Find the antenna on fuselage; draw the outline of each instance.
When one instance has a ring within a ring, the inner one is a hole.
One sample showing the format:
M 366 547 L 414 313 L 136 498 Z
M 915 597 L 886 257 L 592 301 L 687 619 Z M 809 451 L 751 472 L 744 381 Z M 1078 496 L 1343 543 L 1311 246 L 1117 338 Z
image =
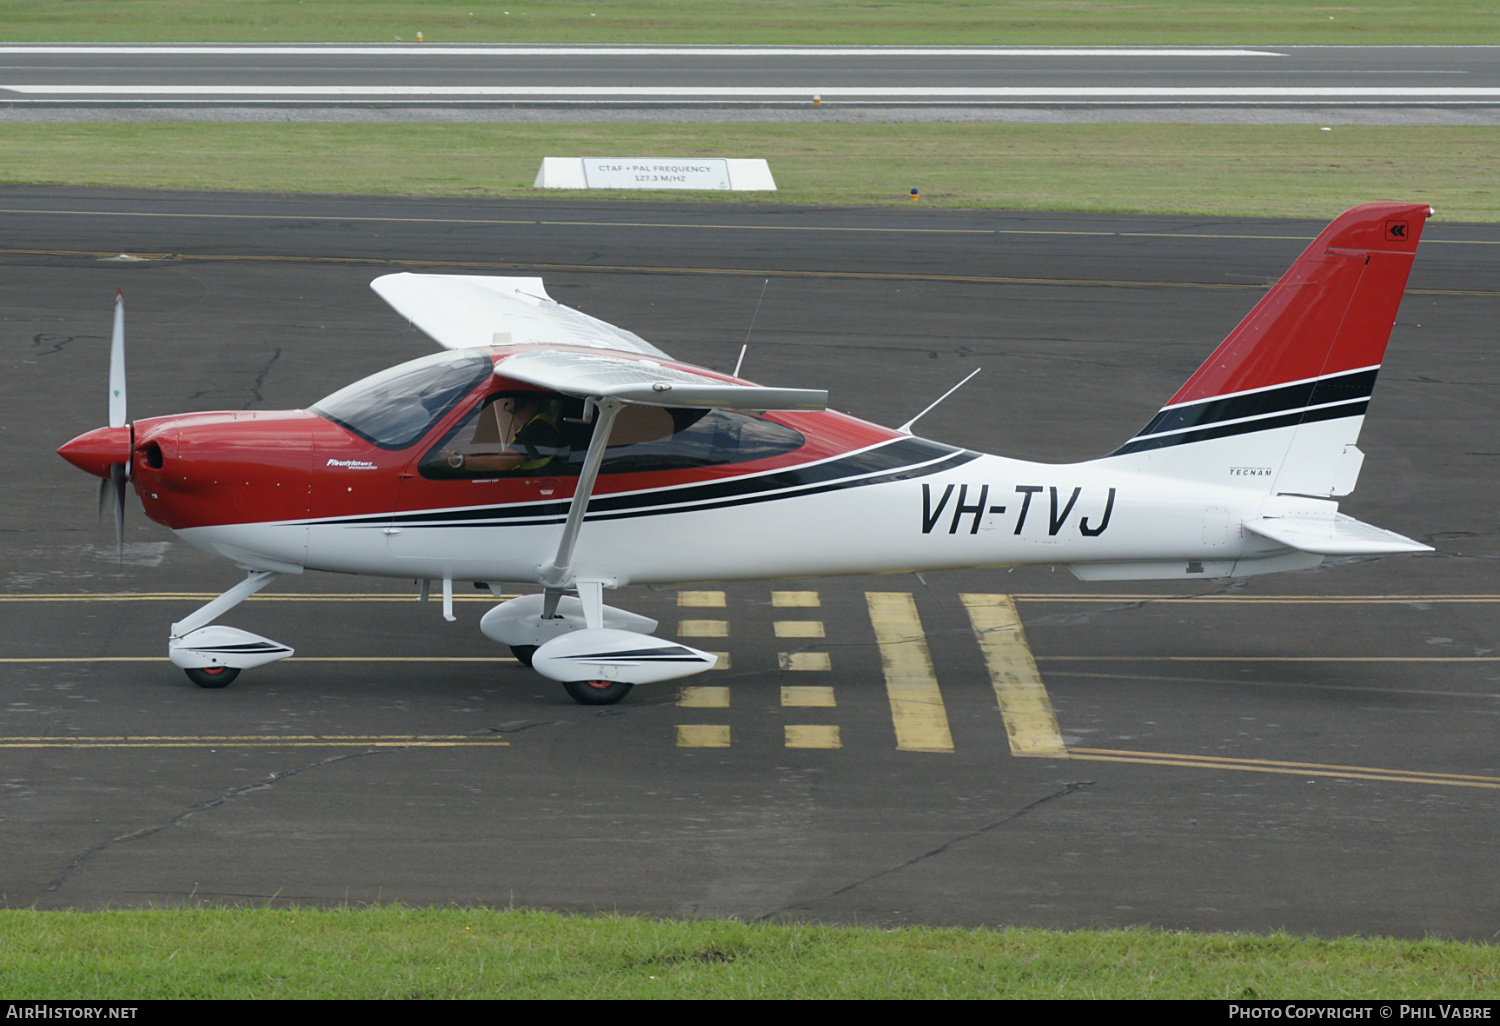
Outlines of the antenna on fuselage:
M 896 430 L 901 433 L 908 435 L 912 434 L 911 428 L 915 423 L 945 400 L 980 372 L 981 368 L 977 368 L 951 388 L 936 400 Z
M 763 284 L 762 291 L 756 305 L 745 340 L 743 344 L 733 371 L 732 376 L 738 378 L 748 348 L 748 344 L 769 282 L 768 277 Z

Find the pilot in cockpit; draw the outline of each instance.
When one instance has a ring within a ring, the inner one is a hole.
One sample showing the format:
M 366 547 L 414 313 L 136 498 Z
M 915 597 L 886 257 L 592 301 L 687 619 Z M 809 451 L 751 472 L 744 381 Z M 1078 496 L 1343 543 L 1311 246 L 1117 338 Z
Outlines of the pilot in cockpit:
M 564 443 L 560 428 L 561 404 L 557 399 L 544 395 L 534 397 L 499 397 L 483 406 L 473 424 L 472 434 L 462 429 L 436 454 L 440 463 L 465 475 L 543 470 L 557 458 Z

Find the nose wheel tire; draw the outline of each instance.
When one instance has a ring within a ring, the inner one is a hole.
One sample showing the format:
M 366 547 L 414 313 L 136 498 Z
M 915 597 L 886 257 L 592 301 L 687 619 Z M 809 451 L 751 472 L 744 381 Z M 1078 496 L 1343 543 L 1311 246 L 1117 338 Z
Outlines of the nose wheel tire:
M 212 689 L 223 688 L 232 682 L 241 673 L 238 668 L 219 666 L 210 667 L 185 669 L 185 673 L 192 682 L 200 687 Z
M 586 705 L 606 705 L 618 703 L 632 690 L 633 684 L 620 681 L 595 680 L 595 681 L 564 682 L 563 687 L 576 702 Z
M 510 646 L 510 651 L 520 664 L 528 668 L 532 667 L 532 658 L 538 647 L 539 646 L 521 645 L 519 646 Z

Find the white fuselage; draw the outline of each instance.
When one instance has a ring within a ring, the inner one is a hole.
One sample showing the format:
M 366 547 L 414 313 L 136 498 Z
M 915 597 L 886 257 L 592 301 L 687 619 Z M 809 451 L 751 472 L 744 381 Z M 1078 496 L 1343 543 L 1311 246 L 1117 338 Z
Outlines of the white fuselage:
M 1269 500 L 1263 491 L 1153 476 L 1111 460 L 1052 466 L 981 454 L 961 465 L 922 476 L 860 484 L 857 478 L 820 490 L 774 489 L 735 503 L 673 503 L 674 488 L 631 493 L 641 502 L 629 515 L 591 510 L 579 537 L 573 568 L 574 574 L 622 585 L 745 579 L 769 579 L 1033 564 L 1067 565 L 1085 579 L 1202 576 L 1217 577 L 1310 565 L 1318 561 L 1242 530 L 1242 523 L 1260 516 Z M 386 521 L 246 524 L 195 528 L 179 532 L 192 544 L 247 566 L 286 570 L 297 568 L 392 577 L 531 583 L 556 551 L 563 524 L 558 516 L 525 522 L 512 508 L 506 521 L 453 521 L 454 510 L 442 521 L 418 524 L 409 513 Z

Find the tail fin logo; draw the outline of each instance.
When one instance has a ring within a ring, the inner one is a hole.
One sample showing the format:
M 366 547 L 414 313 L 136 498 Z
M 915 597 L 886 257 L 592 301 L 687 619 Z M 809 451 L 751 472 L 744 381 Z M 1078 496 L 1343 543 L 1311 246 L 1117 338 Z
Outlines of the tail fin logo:
M 1406 241 L 1409 237 L 1409 222 L 1393 220 L 1385 223 L 1385 238 L 1390 241 Z

